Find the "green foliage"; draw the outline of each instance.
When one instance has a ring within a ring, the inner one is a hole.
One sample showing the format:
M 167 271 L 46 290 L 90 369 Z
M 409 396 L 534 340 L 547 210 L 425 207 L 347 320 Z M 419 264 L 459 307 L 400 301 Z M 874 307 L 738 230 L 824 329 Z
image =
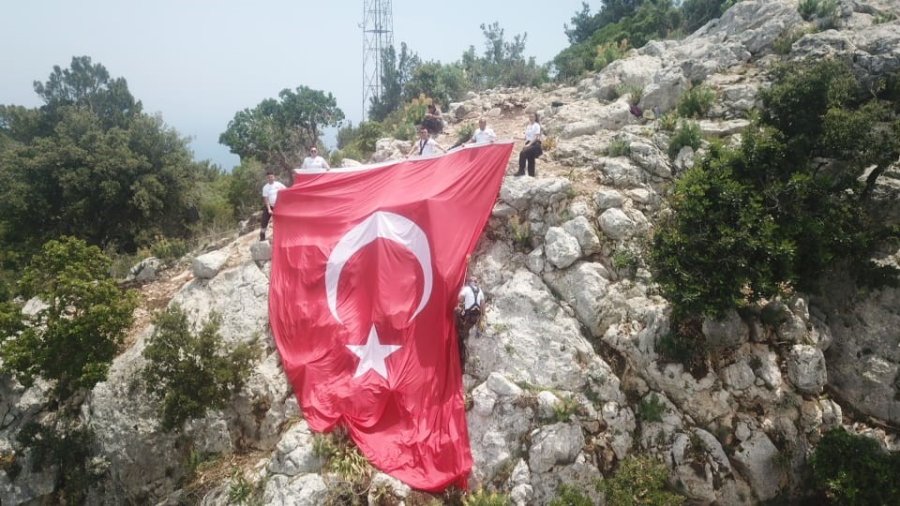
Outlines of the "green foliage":
M 648 456 L 638 456 L 630 455 L 622 461 L 614 475 L 600 483 L 606 498 L 606 503 L 621 506 L 679 506 L 685 503 L 685 498 L 667 489 L 667 480 L 668 474 L 664 464 Z
M 675 159 L 683 147 L 689 146 L 696 151 L 701 146 L 702 134 L 698 123 L 691 121 L 680 121 L 678 126 L 669 142 L 668 153 L 671 159 Z
M 490 24 L 480 24 L 485 40 L 485 50 L 482 57 L 477 56 L 472 46 L 463 54 L 460 64 L 468 81 L 468 86 L 479 90 L 503 87 L 537 86 L 547 80 L 547 69 L 537 65 L 533 57 L 526 59 L 524 55 L 527 34 L 518 34 L 513 36 L 512 40 L 507 40 L 498 22 Z
M 531 245 L 532 234 L 529 221 L 520 219 L 518 216 L 512 216 L 508 221 L 509 229 L 513 240 L 513 244 L 525 251 L 530 251 L 532 244 Z
M 642 97 L 643 91 L 643 87 L 630 84 L 619 84 L 615 90 L 617 97 L 628 95 L 629 97 L 628 103 L 635 105 L 639 103 Z
M 773 50 L 776 54 L 785 55 L 789 54 L 792 49 L 793 44 L 805 35 L 811 33 L 811 29 L 792 29 L 784 32 L 775 39 L 772 44 Z
M 618 138 L 612 140 L 607 147 L 607 156 L 614 157 L 625 156 L 629 156 L 631 152 L 630 146 L 630 142 L 624 139 Z
M 245 477 L 243 472 L 239 468 L 235 468 L 232 473 L 229 484 L 228 497 L 229 504 L 241 505 L 246 504 L 250 504 L 256 490 L 256 487 Z
M 549 506 L 592 506 L 593 502 L 584 491 L 577 487 L 572 485 L 562 484 L 559 488 L 557 497 L 549 502 Z
M 47 427 L 31 421 L 21 428 L 16 436 L 18 442 L 31 450 L 32 472 L 40 472 L 54 467 L 57 471 L 54 488 L 56 504 L 84 504 L 88 490 L 97 483 L 105 472 L 105 468 L 91 463 L 94 434 L 88 428 L 67 426 L 63 428 Z
M 25 298 L 37 297 L 48 306 L 29 316 L 8 305 L 0 318 L 0 356 L 3 370 L 14 375 L 23 385 L 30 386 L 37 375 L 56 382 L 54 391 L 60 401 L 66 399 L 77 390 L 91 388 L 98 382 L 103 380 L 133 318 L 136 297 L 133 292 L 123 293 L 109 275 L 111 261 L 97 248 L 77 239 L 65 237 L 46 243 L 23 273 L 18 287 Z
M 704 25 L 710 20 L 718 18 L 730 7 L 737 1 L 735 0 L 685 0 L 682 4 L 683 17 L 684 19 L 683 28 L 685 33 L 692 33 Z
M 837 14 L 838 4 L 837 0 L 801 0 L 798 6 L 798 11 L 803 19 L 809 21 L 815 18 L 829 20 L 833 20 Z
M 616 58 L 598 57 L 598 47 L 609 48 L 611 44 L 619 46 L 640 48 L 649 41 L 675 37 L 692 32 L 710 20 L 718 17 L 737 0 L 686 0 L 682 3 L 665 0 L 609 0 L 603 2 L 600 10 L 592 14 L 587 3 L 582 3 L 582 9 L 571 18 L 572 25 L 565 25 L 565 32 L 571 45 L 554 57 L 553 64 L 558 80 L 571 80 L 587 72 L 600 70 Z
M 642 399 L 638 407 L 637 413 L 637 418 L 643 422 L 662 422 L 666 410 L 666 406 L 664 402 L 662 402 L 656 394 L 651 394 Z
M 803 63 L 776 69 L 774 84 L 761 95 L 765 107 L 759 121 L 745 133 L 741 147 L 734 150 L 713 146 L 708 157 L 684 174 L 676 184 L 672 204 L 675 214 L 656 234 L 652 259 L 663 294 L 684 314 L 720 314 L 749 300 L 775 297 L 788 287 L 814 293 L 823 273 L 841 270 L 860 280 L 872 279 L 871 252 L 892 233 L 865 203 L 877 178 L 900 154 L 900 128 L 895 107 L 880 98 L 865 97 L 844 64 L 826 60 Z M 877 270 L 883 281 L 896 280 L 896 274 L 885 268 Z M 873 167 L 864 183 L 858 180 L 867 168 Z M 821 156 L 833 160 L 823 164 Z
M 561 401 L 553 406 L 555 419 L 559 422 L 565 422 L 569 420 L 571 416 L 576 414 L 582 409 L 578 401 L 575 397 L 567 395 L 562 395 L 557 398 Z
M 695 86 L 685 92 L 680 98 L 677 108 L 679 116 L 686 118 L 701 118 L 705 116 L 713 105 L 716 95 L 714 91 L 708 87 L 702 86 Z
M 162 403 L 160 413 L 163 430 L 179 429 L 186 420 L 202 417 L 209 408 L 218 409 L 224 407 L 229 398 L 242 387 L 249 373 L 256 354 L 251 345 L 243 344 L 228 352 L 222 352 L 223 342 L 218 332 L 222 318 L 214 313 L 198 333 L 192 332 L 187 320 L 187 316 L 180 307 L 174 306 L 158 314 L 154 321 L 155 329 L 143 354 L 147 362 L 141 374 L 146 392 Z
M 384 136 L 384 127 L 382 123 L 371 121 L 361 123 L 355 127 L 351 124 L 342 128 L 338 132 L 337 143 L 338 147 L 342 152 L 343 158 L 351 158 L 359 161 L 363 161 L 369 157 L 376 149 L 377 140 Z
M 56 67 L 46 83 L 35 83 L 35 89 L 46 104 L 37 110 L 11 106 L 0 107 L 0 248 L 17 250 L 23 254 L 18 263 L 9 257 L 1 260 L 16 269 L 47 240 L 65 235 L 77 236 L 93 244 L 132 252 L 157 235 L 187 236 L 197 200 L 196 183 L 204 168 L 193 161 L 188 141 L 166 126 L 161 118 L 142 113 L 140 103 L 129 93 L 124 78 L 110 79 L 107 71 L 101 64 L 92 64 L 89 57 L 75 57 L 69 70 Z
M 356 483 L 370 478 L 373 471 L 372 466 L 355 445 L 344 430 L 337 430 L 331 433 L 314 435 L 313 449 L 314 455 L 325 461 L 323 468 L 326 472 L 335 473 L 347 480 Z
M 396 139 L 408 140 L 412 140 L 416 137 L 417 127 L 423 119 L 427 110 L 427 106 L 432 103 L 432 99 L 422 95 L 408 102 L 400 109 L 391 113 L 381 124 L 382 131 Z
M 240 219 L 245 218 L 260 209 L 262 205 L 260 191 L 265 171 L 260 163 L 252 159 L 244 161 L 233 169 L 227 178 L 226 197 L 233 211 L 235 218 Z
M 438 62 L 426 62 L 416 67 L 409 80 L 404 86 L 403 95 L 404 100 L 409 101 L 421 96 L 432 97 L 434 101 L 444 107 L 451 102 L 461 99 L 467 90 L 466 74 L 463 67 L 459 63 L 445 64 Z
M 372 97 L 368 112 L 370 121 L 378 122 L 383 120 L 391 113 L 400 108 L 403 102 L 403 91 L 410 80 L 414 72 L 421 64 L 419 57 L 409 49 L 405 42 L 401 42 L 400 55 L 396 53 L 394 45 L 384 49 L 383 60 L 381 71 L 381 82 L 383 90 L 379 97 Z
M 662 130 L 671 132 L 674 131 L 678 124 L 678 117 L 677 112 L 673 111 L 662 115 L 659 119 L 659 125 Z
M 613 41 L 602 43 L 596 46 L 596 55 L 593 62 L 592 70 L 597 71 L 601 70 L 614 61 L 622 58 L 629 49 L 628 41 L 623 39 L 617 42 Z
M 190 251 L 190 247 L 185 240 L 161 237 L 149 247 L 149 251 L 151 255 L 165 262 L 169 262 L 180 259 Z
M 302 161 L 302 155 L 309 146 L 318 143 L 322 128 L 339 125 L 344 118 L 344 113 L 338 108 L 334 95 L 300 85 L 296 90 L 284 89 L 279 93 L 277 100 L 273 98 L 266 99 L 252 109 L 245 109 L 236 113 L 219 139 L 220 143 L 228 146 L 231 152 L 240 156 L 242 163 L 251 158 L 270 166 L 277 166 L 288 172 Z
M 633 271 L 639 266 L 639 257 L 629 250 L 618 250 L 613 254 L 612 259 L 613 266 L 618 270 L 624 270 Z
M 470 122 L 464 124 L 460 126 L 457 132 L 456 143 L 464 143 L 471 139 L 473 134 L 477 127 L 475 123 Z
M 837 504 L 853 506 L 896 504 L 900 503 L 900 486 L 896 478 L 900 473 L 900 454 L 891 454 L 881 449 L 876 441 L 870 438 L 851 434 L 840 428 L 829 431 L 820 442 L 809 462 L 812 478 L 810 485 L 813 490 L 824 495 L 828 504 Z
M 464 497 L 462 503 L 465 506 L 508 506 L 511 502 L 509 496 L 506 494 L 498 492 L 487 491 L 482 488 L 480 488 L 475 491 L 467 493 Z

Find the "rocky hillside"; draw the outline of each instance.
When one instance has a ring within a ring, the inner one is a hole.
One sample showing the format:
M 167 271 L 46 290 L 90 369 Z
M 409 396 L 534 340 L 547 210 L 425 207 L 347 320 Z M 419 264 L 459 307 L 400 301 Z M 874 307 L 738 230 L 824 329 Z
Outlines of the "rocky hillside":
M 802 35 L 782 57 L 772 47 L 790 31 L 807 26 L 793 1 L 745 0 L 692 35 L 680 41 L 652 42 L 573 87 L 503 90 L 471 95 L 449 109 L 450 132 L 439 140 L 447 147 L 457 129 L 483 115 L 501 137 L 520 136 L 528 112 L 540 112 L 552 146 L 538 162 L 538 177 L 507 178 L 472 267 L 490 298 L 483 333 L 471 336 L 464 382 L 470 404 L 468 419 L 474 460 L 472 484 L 508 492 L 515 504 L 545 504 L 558 495 L 562 484 L 580 485 L 598 505 L 605 502 L 593 483 L 606 478 L 628 455 L 651 454 L 665 462 L 671 481 L 696 504 L 754 504 L 792 493 L 806 459 L 825 431 L 838 426 L 872 437 L 892 451 L 900 449 L 896 428 L 900 426 L 900 291 L 896 287 L 851 294 L 838 284 L 821 296 L 759 302 L 758 314 L 780 313 L 777 323 L 757 315 L 703 322 L 702 332 L 711 351 L 703 362 L 679 364 L 662 351 L 669 330 L 670 306 L 659 294 L 643 256 L 674 179 L 701 154 L 685 147 L 672 159 L 667 153 L 670 134 L 655 115 L 667 113 L 692 84 L 703 83 L 716 91 L 716 102 L 700 127 L 706 137 L 737 143 L 760 89 L 767 86 L 766 70 L 778 61 L 831 56 L 844 59 L 864 81 L 900 69 L 900 5 L 893 1 L 841 0 L 835 28 Z M 89 492 L 88 504 L 228 504 L 245 485 L 265 504 L 316 505 L 342 496 L 341 480 L 327 471 L 286 380 L 268 328 L 267 299 L 270 248 L 251 232 L 197 253 L 190 263 L 143 275 L 143 303 L 127 347 L 115 360 L 107 380 L 97 385 L 85 401 L 81 416 L 97 436 L 93 465 L 103 479 Z M 190 423 L 180 435 L 162 431 L 155 404 L 133 385 L 152 326 L 147 315 L 169 304 L 180 304 L 194 322 L 203 322 L 214 311 L 224 316 L 220 332 L 228 343 L 251 343 L 262 352 L 249 381 L 227 407 Z M 0 505 L 40 504 L 54 491 L 54 468 L 32 473 L 30 452 L 17 447 L 16 434 L 26 423 L 46 416 L 48 384 L 27 388 L 0 376 L 0 450 L 21 464 L 15 476 L 0 466 Z M 389 496 L 409 504 L 424 504 L 429 499 L 387 476 L 376 474 L 365 494 L 371 503 Z M 888 220 L 900 217 L 900 166 L 883 175 L 878 194 Z M 410 144 L 382 139 L 374 158 L 380 161 L 405 154 Z M 630 113 L 631 92 L 642 89 L 639 107 L 651 113 L 639 118 Z M 882 259 L 897 264 L 900 251 Z M 629 147 L 617 157 L 612 144 Z

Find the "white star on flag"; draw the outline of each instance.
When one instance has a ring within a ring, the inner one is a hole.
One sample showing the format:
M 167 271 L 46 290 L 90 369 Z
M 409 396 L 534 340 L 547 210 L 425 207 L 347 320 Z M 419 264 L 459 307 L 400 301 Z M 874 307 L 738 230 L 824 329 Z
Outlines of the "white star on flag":
M 394 352 L 402 347 L 399 345 L 382 345 L 380 341 L 374 325 L 372 325 L 367 341 L 365 345 L 346 345 L 348 349 L 360 358 L 354 377 L 358 377 L 370 370 L 373 370 L 387 380 L 387 371 L 385 359 Z

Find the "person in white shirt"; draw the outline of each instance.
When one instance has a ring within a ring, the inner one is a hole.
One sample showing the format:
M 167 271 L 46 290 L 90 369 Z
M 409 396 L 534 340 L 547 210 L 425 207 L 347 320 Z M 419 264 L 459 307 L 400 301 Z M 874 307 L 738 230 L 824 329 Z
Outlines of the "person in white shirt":
M 480 118 L 478 124 L 479 128 L 474 133 L 468 143 L 475 144 L 490 143 L 496 141 L 497 137 L 494 131 L 488 127 L 485 118 Z
M 464 369 L 466 358 L 466 341 L 471 329 L 479 325 L 483 314 L 485 299 L 484 291 L 477 286 L 477 279 L 473 276 L 469 276 L 461 290 L 458 297 L 458 305 L 456 309 L 456 321 L 459 352 L 461 361 L 461 365 Z
M 428 156 L 436 154 L 439 152 L 446 153 L 446 149 L 445 149 L 433 139 L 429 135 L 429 131 L 424 127 L 419 128 L 419 137 L 412 147 L 407 157 L 411 157 L 415 155 L 420 156 Z
M 309 150 L 309 156 L 305 157 L 301 166 L 302 169 L 323 169 L 328 170 L 330 167 L 326 160 L 318 154 L 317 146 L 312 146 Z
M 519 169 L 515 176 L 525 176 L 526 166 L 528 175 L 534 177 L 535 175 L 535 159 L 543 153 L 541 141 L 541 127 L 538 121 L 538 115 L 532 112 L 529 116 L 529 121 L 525 130 L 525 147 L 520 151 L 519 162 Z
M 262 197 L 264 205 L 260 233 L 260 241 L 265 241 L 266 237 L 266 231 L 277 200 L 277 193 L 281 190 L 286 188 L 281 182 L 276 180 L 273 172 L 269 171 L 267 174 L 267 182 L 262 189 Z

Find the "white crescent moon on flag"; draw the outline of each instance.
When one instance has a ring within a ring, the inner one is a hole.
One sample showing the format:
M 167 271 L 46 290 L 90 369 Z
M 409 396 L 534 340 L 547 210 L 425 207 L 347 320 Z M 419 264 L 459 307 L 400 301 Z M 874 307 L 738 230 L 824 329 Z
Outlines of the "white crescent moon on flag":
M 328 258 L 325 275 L 327 302 L 331 312 L 337 322 L 342 323 L 337 311 L 337 287 L 342 270 L 349 259 L 358 251 L 378 238 L 391 240 L 409 249 L 418 261 L 423 271 L 424 284 L 422 298 L 410 319 L 414 319 L 424 308 L 430 298 L 433 282 L 430 248 L 426 234 L 417 224 L 405 217 L 391 212 L 377 211 L 351 229 L 340 239 Z

